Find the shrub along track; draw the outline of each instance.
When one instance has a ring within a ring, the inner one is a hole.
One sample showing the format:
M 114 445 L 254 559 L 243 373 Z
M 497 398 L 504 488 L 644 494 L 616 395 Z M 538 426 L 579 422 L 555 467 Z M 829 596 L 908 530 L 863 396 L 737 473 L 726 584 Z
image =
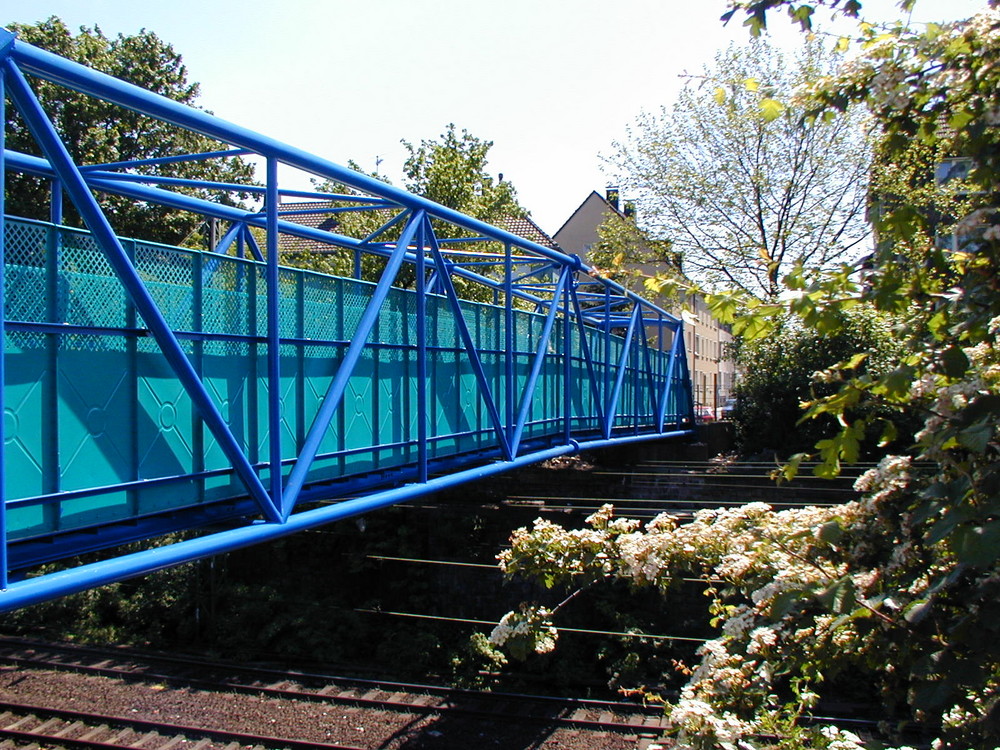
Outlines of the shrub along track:
M 101 649 L 0 638 L 0 712 L 0 738 L 67 747 L 124 747 L 161 748 L 312 747 L 408 750 L 412 748 L 545 749 L 642 750 L 659 737 L 663 728 L 662 710 L 637 704 L 470 691 L 432 686 L 340 678 L 327 675 L 242 667 L 174 656 L 140 654 L 126 649 Z M 37 736 L 37 729 L 60 736 L 46 739 Z M 31 740 L 17 733 L 35 731 Z

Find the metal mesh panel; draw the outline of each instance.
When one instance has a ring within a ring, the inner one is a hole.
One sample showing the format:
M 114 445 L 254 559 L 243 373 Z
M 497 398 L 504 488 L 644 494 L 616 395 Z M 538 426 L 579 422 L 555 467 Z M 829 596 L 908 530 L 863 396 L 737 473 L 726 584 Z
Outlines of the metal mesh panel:
M 310 273 L 304 276 L 303 301 L 305 329 L 305 337 L 318 340 L 341 340 L 343 336 L 343 326 L 340 311 L 340 295 L 342 283 L 340 279 Z
M 50 230 L 43 226 L 33 225 L 26 222 L 7 220 L 5 224 L 6 229 L 5 238 L 5 259 L 8 264 L 36 266 L 41 266 L 45 265 L 47 250 L 47 241 Z
M 6 290 L 4 315 L 7 320 L 38 322 L 46 321 L 49 315 L 48 308 L 50 304 L 46 279 L 46 261 L 50 232 L 47 228 L 22 222 L 7 221 L 5 234 Z
M 192 318 L 194 297 L 193 284 L 194 258 L 190 252 L 143 243 L 136 245 L 134 262 L 137 270 L 152 298 L 170 327 L 174 330 L 190 330 L 194 327 Z
M 299 282 L 302 276 L 301 272 L 285 269 L 279 269 L 278 285 L 279 305 L 279 336 L 284 337 L 298 337 L 302 335 L 300 323 L 298 302 Z
M 61 241 L 60 266 L 61 275 L 69 282 L 66 322 L 74 325 L 120 327 L 125 325 L 126 296 L 103 252 L 91 236 L 67 229 L 60 229 Z
M 48 297 L 45 270 L 39 267 L 6 265 L 5 272 L 7 293 L 5 297 L 4 313 L 7 320 L 35 322 L 42 322 L 47 320 Z
M 342 335 L 349 339 L 353 336 L 363 313 L 374 291 L 374 285 L 354 280 L 344 280 L 342 282 L 343 316 L 343 328 Z
M 246 334 L 250 333 L 247 301 L 247 278 L 250 271 L 247 263 L 236 259 L 213 255 L 206 255 L 202 262 L 202 295 L 201 328 L 204 332 L 231 334 Z

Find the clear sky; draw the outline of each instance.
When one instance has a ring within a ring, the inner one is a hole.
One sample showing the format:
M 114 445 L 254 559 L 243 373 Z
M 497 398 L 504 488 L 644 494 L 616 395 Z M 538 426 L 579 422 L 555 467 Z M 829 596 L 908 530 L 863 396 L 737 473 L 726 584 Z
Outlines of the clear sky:
M 0 0 L 0 24 L 37 21 L 56 14 L 72 28 L 97 25 L 109 36 L 149 29 L 171 44 L 186 62 L 190 80 L 201 82 L 201 105 L 223 118 L 342 164 L 351 158 L 371 171 L 381 159 L 380 171 L 398 185 L 405 152 L 399 141 L 436 138 L 450 122 L 494 143 L 488 168 L 510 180 L 538 225 L 553 234 L 592 190 L 602 190 L 607 181 L 599 160 L 640 111 L 671 103 L 684 72 L 699 72 L 719 48 L 748 37 L 738 22 L 722 27 L 723 0 L 311 0 L 166 0 Z M 919 0 L 913 19 L 941 21 L 967 17 L 986 5 L 985 0 Z M 862 0 L 872 20 L 899 17 L 893 0 Z M 773 23 L 779 43 L 796 37 L 784 19 L 776 16 Z

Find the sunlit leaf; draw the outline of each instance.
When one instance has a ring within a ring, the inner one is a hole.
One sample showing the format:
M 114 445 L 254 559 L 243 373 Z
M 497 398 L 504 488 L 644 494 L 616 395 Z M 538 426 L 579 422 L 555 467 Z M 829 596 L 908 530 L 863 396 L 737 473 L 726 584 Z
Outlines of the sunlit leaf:
M 763 98 L 759 104 L 759 112 L 762 118 L 767 122 L 773 121 L 779 117 L 785 109 L 785 106 L 777 100 L 772 98 Z

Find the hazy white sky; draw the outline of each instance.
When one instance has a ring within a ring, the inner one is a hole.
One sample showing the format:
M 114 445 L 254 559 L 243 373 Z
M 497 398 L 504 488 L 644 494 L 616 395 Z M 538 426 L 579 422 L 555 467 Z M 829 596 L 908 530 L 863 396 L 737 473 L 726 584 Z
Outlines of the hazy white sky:
M 108 36 L 149 28 L 183 55 L 190 79 L 201 83 L 201 104 L 223 118 L 342 164 L 352 158 L 369 171 L 382 159 L 380 170 L 398 184 L 404 152 L 400 138 L 413 142 L 437 137 L 450 122 L 496 144 L 490 153 L 490 170 L 510 180 L 537 223 L 552 235 L 592 189 L 602 190 L 607 181 L 599 158 L 641 110 L 671 103 L 684 71 L 698 72 L 721 46 L 748 38 L 738 22 L 722 27 L 723 0 L 301 0 L 173 0 L 164 3 L 129 0 L 0 0 L 0 24 L 38 21 L 55 14 L 72 27 L 99 25 Z M 947 20 L 966 17 L 986 6 L 985 0 L 918 0 L 915 20 Z M 899 17 L 894 0 L 862 0 L 867 14 L 875 20 Z M 775 33 L 780 41 L 796 37 L 782 18 L 774 17 Z M 287 187 L 305 187 L 301 178 Z

